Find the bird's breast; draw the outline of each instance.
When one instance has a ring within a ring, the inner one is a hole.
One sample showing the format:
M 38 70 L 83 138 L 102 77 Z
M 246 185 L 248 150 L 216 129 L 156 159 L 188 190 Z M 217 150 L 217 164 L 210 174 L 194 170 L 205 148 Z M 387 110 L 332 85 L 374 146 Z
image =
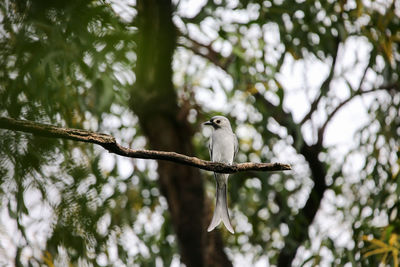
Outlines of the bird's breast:
M 220 132 L 215 131 L 212 137 L 213 138 L 212 143 L 212 157 L 213 155 L 212 161 L 218 162 L 222 162 L 231 164 L 233 162 L 234 154 L 234 135 L 231 133 L 222 133 L 224 132 L 218 133 Z

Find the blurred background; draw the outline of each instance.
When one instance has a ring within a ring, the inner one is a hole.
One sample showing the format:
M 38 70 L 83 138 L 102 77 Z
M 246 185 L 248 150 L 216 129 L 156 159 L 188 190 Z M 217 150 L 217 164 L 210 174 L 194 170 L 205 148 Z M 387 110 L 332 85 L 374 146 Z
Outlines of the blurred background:
M 279 162 L 292 164 L 293 170 L 284 172 L 244 172 L 231 175 L 228 188 L 229 209 L 236 234 L 232 235 L 222 227 L 210 233 L 206 232 L 214 206 L 214 181 L 212 173 L 172 163 L 119 157 L 91 144 L 35 136 L 21 132 L 0 129 L 0 266 L 342 266 L 398 266 L 400 223 L 399 217 L 400 177 L 400 82 L 400 1 L 341 0 L 337 1 L 225 0 L 91 0 L 6 0 L 0 2 L 0 116 L 112 134 L 122 145 L 137 149 L 153 149 L 178 152 L 208 160 L 207 142 L 210 132 L 200 124 L 216 114 L 228 115 L 241 145 L 235 162 Z

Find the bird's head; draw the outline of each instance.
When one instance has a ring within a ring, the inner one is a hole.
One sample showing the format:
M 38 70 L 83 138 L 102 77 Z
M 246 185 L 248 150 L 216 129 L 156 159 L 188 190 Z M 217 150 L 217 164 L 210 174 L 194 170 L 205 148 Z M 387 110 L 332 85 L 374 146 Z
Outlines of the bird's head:
M 208 121 L 204 123 L 203 124 L 203 125 L 207 125 L 211 126 L 215 129 L 231 129 L 231 126 L 229 121 L 226 117 L 222 116 L 214 116 Z

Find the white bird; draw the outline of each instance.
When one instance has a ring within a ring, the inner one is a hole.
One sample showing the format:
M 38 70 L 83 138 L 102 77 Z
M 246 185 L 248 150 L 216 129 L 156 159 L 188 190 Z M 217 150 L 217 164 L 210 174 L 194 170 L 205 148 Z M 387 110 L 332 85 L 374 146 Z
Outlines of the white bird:
M 212 126 L 212 134 L 209 143 L 209 149 L 211 161 L 232 164 L 238 148 L 238 143 L 236 135 L 233 132 L 229 120 L 223 116 L 215 116 L 203 124 Z M 226 228 L 232 233 L 235 233 L 230 222 L 227 204 L 227 185 L 229 174 L 213 173 L 216 181 L 216 205 L 212 220 L 207 230 L 209 232 L 213 230 L 222 221 Z

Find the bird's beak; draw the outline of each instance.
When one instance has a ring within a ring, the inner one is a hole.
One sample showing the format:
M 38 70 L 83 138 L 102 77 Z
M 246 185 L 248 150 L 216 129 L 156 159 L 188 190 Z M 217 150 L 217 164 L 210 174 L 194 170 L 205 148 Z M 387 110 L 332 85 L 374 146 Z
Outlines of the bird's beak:
M 207 121 L 202 124 L 204 125 L 212 125 L 214 124 L 210 121 Z

